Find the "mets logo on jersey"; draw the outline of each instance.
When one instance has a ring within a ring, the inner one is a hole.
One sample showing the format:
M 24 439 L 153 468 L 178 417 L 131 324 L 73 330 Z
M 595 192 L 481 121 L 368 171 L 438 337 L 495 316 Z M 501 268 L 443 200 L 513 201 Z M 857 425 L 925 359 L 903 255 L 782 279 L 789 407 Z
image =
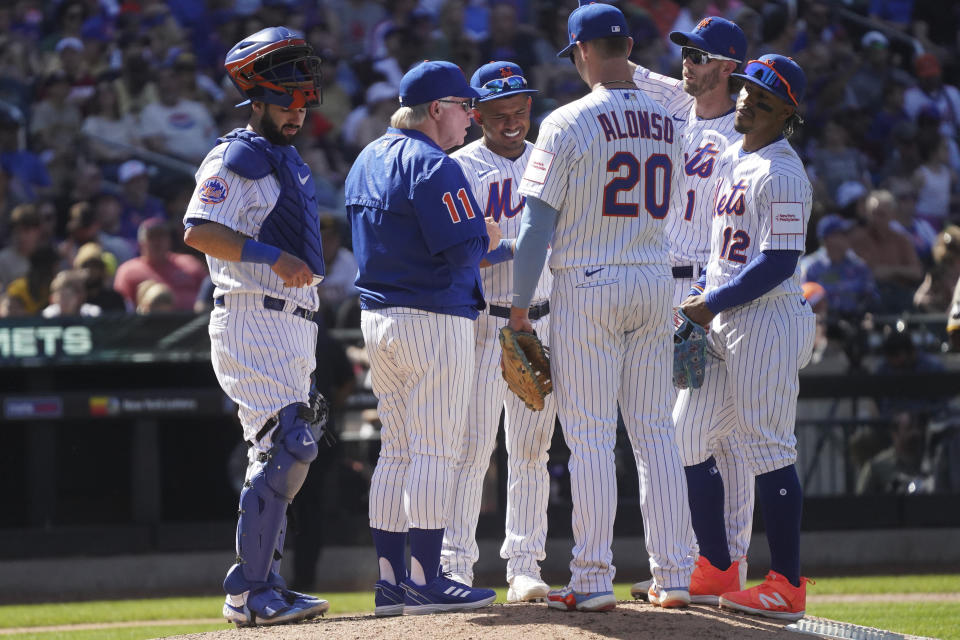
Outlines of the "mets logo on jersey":
M 703 178 L 707 178 L 711 176 L 714 168 L 715 156 L 719 153 L 719 149 L 711 141 L 696 150 L 691 158 L 686 152 L 684 155 L 685 163 L 684 167 L 686 175 L 690 176 L 697 175 Z
M 715 214 L 717 216 L 733 215 L 742 216 L 745 211 L 744 195 L 749 185 L 741 179 L 738 183 L 729 187 L 729 191 L 724 192 L 722 184 L 718 186 Z
M 206 179 L 200 186 L 198 193 L 199 200 L 204 204 L 221 204 L 226 198 L 229 190 L 228 186 L 222 178 L 216 176 Z

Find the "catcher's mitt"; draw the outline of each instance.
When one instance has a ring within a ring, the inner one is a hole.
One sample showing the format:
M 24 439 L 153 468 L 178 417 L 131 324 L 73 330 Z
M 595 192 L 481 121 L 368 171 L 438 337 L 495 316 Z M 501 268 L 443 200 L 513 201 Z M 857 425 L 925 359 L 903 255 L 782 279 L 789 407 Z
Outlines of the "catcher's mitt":
M 549 353 L 534 333 L 513 331 L 508 325 L 500 329 L 499 338 L 502 349 L 501 367 L 503 376 L 510 390 L 523 400 L 528 409 L 539 411 L 544 408 L 544 399 L 552 390 L 550 371 Z
M 702 385 L 705 373 L 705 369 L 707 334 L 705 328 L 692 321 L 679 308 L 675 310 L 674 321 L 675 326 L 674 345 L 673 385 L 679 389 L 691 388 L 696 389 Z

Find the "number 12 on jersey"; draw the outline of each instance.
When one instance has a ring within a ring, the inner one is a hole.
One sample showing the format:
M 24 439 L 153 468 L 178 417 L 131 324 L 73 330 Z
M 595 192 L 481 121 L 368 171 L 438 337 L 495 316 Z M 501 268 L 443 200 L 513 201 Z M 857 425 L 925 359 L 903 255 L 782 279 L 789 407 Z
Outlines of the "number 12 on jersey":
M 742 230 L 738 230 L 734 232 L 732 227 L 726 227 L 723 231 L 723 243 L 719 253 L 720 258 L 741 264 L 745 264 L 747 260 L 747 256 L 744 252 L 750 245 L 750 237 L 746 231 Z

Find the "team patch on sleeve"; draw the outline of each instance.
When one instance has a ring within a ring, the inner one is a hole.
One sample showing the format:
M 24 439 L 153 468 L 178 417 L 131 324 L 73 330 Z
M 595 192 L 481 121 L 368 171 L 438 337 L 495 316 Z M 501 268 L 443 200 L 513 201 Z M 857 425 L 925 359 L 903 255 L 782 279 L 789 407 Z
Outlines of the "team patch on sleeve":
M 772 222 L 771 231 L 772 235 L 804 235 L 803 222 L 803 207 L 802 203 L 796 202 L 774 202 L 772 205 Z
M 554 154 L 536 147 L 531 154 L 522 179 L 527 180 L 539 184 L 544 184 L 547 175 L 554 159 Z
M 218 176 L 214 176 L 205 180 L 198 188 L 198 199 L 204 204 L 212 205 L 222 203 L 226 198 L 229 190 L 228 186 L 224 180 Z

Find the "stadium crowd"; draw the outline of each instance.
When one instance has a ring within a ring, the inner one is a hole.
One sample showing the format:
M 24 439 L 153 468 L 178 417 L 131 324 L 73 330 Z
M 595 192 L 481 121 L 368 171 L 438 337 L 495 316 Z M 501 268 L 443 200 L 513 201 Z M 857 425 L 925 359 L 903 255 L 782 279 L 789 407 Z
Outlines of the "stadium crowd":
M 328 277 L 320 289 L 326 327 L 353 328 L 360 324 L 352 280 L 357 268 L 345 229 L 342 186 L 354 157 L 387 128 L 403 73 L 422 59 L 452 60 L 469 75 L 480 65 L 492 59 L 516 61 L 534 77 L 533 129 L 554 108 L 582 95 L 586 89 L 570 61 L 554 54 L 567 43 L 566 10 L 543 0 L 14 0 L 0 5 L 0 10 L 0 179 L 0 317 L 205 311 L 213 306 L 205 263 L 182 242 L 182 214 L 195 186 L 193 173 L 218 136 L 246 123 L 247 111 L 222 68 L 230 44 L 268 25 L 286 25 L 302 32 L 322 58 L 323 106 L 310 112 L 296 145 L 313 172 L 322 214 Z M 681 52 L 666 36 L 671 30 L 689 31 L 706 15 L 722 15 L 738 23 L 749 37 L 749 59 L 771 52 L 794 57 L 809 77 L 803 127 L 791 140 L 804 161 L 816 193 L 802 270 L 807 296 L 823 320 L 820 356 L 833 338 L 842 350 L 870 317 L 908 312 L 946 315 L 960 269 L 960 4 L 927 0 L 620 0 L 635 42 L 632 59 L 650 69 L 679 78 Z M 474 124 L 468 142 L 480 134 Z

